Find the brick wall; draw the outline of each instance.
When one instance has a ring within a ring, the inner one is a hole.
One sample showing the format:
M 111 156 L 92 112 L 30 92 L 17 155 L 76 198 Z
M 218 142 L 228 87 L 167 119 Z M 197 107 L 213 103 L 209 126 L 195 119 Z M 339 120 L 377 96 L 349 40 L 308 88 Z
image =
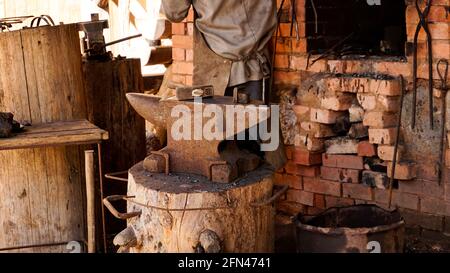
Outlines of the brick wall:
M 392 162 L 396 131 L 395 127 L 399 108 L 400 83 L 397 76 L 404 75 L 408 92 L 412 84 L 412 56 L 411 45 L 418 20 L 413 1 L 407 1 L 406 19 L 407 39 L 405 59 L 373 58 L 355 60 L 323 59 L 308 67 L 308 59 L 312 60 L 316 57 L 307 55 L 308 41 L 306 36 L 305 1 L 297 0 L 297 11 L 301 32 L 300 40 L 290 35 L 289 9 L 291 4 L 287 0 L 281 21 L 279 37 L 276 42 L 275 82 L 280 90 L 293 87 L 297 88 L 296 104 L 290 106 L 297 119 L 296 137 L 288 142 L 288 164 L 276 174 L 277 184 L 291 186 L 286 198 L 278 203 L 278 211 L 294 216 L 298 213 L 316 214 L 329 207 L 371 203 L 387 207 L 389 194 L 387 189 Z M 401 132 L 401 145 L 392 204 L 403 212 L 408 227 L 416 229 L 420 235 L 442 239 L 444 233 L 450 234 L 450 187 L 449 170 L 445 170 L 444 183 L 439 185 L 436 164 L 436 150 L 426 148 L 440 146 L 435 134 L 429 139 L 407 137 L 416 133 L 409 128 L 410 110 L 405 110 L 404 115 L 404 127 Z M 433 62 L 435 86 L 439 85 L 436 64 L 440 58 L 450 59 L 449 9 L 447 0 L 435 0 L 429 16 L 430 28 L 433 37 L 434 55 Z M 418 71 L 420 91 L 425 93 L 428 76 L 426 45 L 423 32 L 419 37 L 419 66 Z M 351 119 L 352 130 L 367 130 L 368 138 L 355 139 L 347 136 L 336 137 L 336 125 L 343 116 Z M 436 108 L 435 117 L 438 121 L 434 131 L 439 132 L 441 104 L 440 91 L 436 89 L 434 93 Z M 419 113 L 421 122 L 427 124 L 428 116 L 424 113 Z M 422 145 L 421 156 L 414 152 L 414 145 Z M 447 150 L 447 167 L 450 167 L 450 150 Z
M 194 56 L 194 13 L 192 9 L 191 9 L 187 18 L 183 22 L 177 23 L 172 23 L 172 37 L 173 47 L 172 51 L 173 57 L 173 62 L 172 71 L 173 75 L 171 80 L 176 83 L 192 86 L 193 84 L 193 76 L 194 66 L 193 62 Z

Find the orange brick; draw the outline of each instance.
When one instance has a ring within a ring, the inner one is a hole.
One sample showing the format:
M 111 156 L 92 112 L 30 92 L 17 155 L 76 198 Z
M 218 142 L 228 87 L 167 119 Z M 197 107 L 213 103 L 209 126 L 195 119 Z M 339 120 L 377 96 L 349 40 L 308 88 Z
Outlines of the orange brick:
M 303 149 L 297 148 L 294 150 L 294 154 L 293 159 L 296 164 L 307 166 L 320 165 L 322 162 L 322 154 L 320 153 L 311 152 Z
M 299 74 L 298 72 L 286 71 L 275 71 L 274 75 L 275 81 L 275 83 L 280 84 L 300 85 L 300 79 Z
M 294 151 L 295 147 L 291 145 L 285 147 L 286 155 L 288 160 L 292 160 L 293 158 Z
M 395 147 L 393 146 L 378 146 L 378 152 L 377 150 L 378 156 L 379 158 L 385 161 L 393 161 L 394 155 L 394 151 Z M 403 146 L 399 146 L 397 153 L 397 160 L 401 160 L 401 155 L 404 149 L 404 147 Z
M 325 97 L 321 99 L 321 107 L 328 110 L 339 111 L 347 111 L 352 105 L 354 98 L 352 95 L 343 93 L 335 93 L 333 96 Z
M 175 35 L 185 35 L 186 33 L 186 24 L 184 23 L 173 23 L 172 26 L 172 34 Z
M 172 81 L 175 83 L 183 84 L 184 85 L 186 84 L 186 80 L 185 75 L 183 75 L 173 74 L 172 77 Z
M 450 17 L 447 10 L 445 6 L 438 6 L 433 3 L 433 6 L 431 6 L 430 12 L 427 18 L 428 22 L 445 22 L 449 23 L 450 21 Z M 407 7 L 406 16 L 408 24 L 409 23 L 416 23 L 416 25 L 419 21 L 419 18 L 418 14 L 414 5 L 411 5 Z
M 393 114 L 394 113 L 382 112 L 366 112 L 364 116 L 363 124 L 368 127 L 375 128 L 385 128 L 394 127 L 397 123 L 397 115 Z
M 369 201 L 372 201 L 372 188 L 365 186 L 361 184 L 356 184 L 344 183 L 343 185 L 342 183 L 343 189 L 343 197 L 357 199 Z
M 429 26 L 432 38 L 437 40 L 441 40 L 449 39 L 450 35 L 449 23 L 430 23 Z M 416 30 L 417 24 L 407 24 L 407 29 L 408 41 L 412 41 Z M 420 41 L 425 41 L 426 39 L 426 34 L 422 27 L 418 37 Z
M 363 170 L 364 168 L 364 161 L 363 157 L 350 155 L 335 155 L 323 154 L 323 158 L 322 159 L 323 165 L 327 167 L 338 168 L 348 169 Z
M 332 124 L 336 123 L 337 119 L 341 117 L 346 115 L 346 112 L 340 112 L 322 109 L 311 108 L 311 121 L 314 122 L 325 124 Z
M 275 67 L 277 68 L 288 69 L 289 67 L 289 56 L 284 54 L 277 54 L 275 58 Z
M 321 194 L 314 194 L 314 204 L 313 206 L 320 209 L 326 209 L 326 207 L 325 196 Z
M 194 33 L 194 23 L 188 23 L 187 26 L 187 35 L 188 35 L 192 36 Z
M 191 75 L 186 75 L 186 81 L 185 79 L 186 83 L 184 83 L 188 86 L 192 86 L 194 85 L 193 82 L 193 76 Z
M 292 46 L 291 39 L 287 38 L 279 38 L 276 40 L 276 44 L 274 43 L 276 47 L 276 52 L 279 53 L 292 53 Z
M 399 80 L 395 79 L 389 80 L 381 80 L 371 79 L 370 82 L 369 88 L 370 92 L 377 95 L 392 96 L 399 96 L 401 93 L 401 86 Z
M 192 49 L 193 47 L 193 37 L 191 36 L 177 35 L 173 35 L 172 37 L 173 47 L 177 48 Z
M 187 62 L 193 62 L 194 60 L 194 53 L 193 49 L 186 49 L 185 52 L 185 58 Z
M 412 74 L 412 65 L 406 62 L 375 62 L 373 65 L 373 69 L 378 73 L 391 75 L 397 77 L 401 75 L 407 78 L 411 76 Z
M 192 62 L 175 62 L 172 69 L 173 73 L 180 74 L 191 74 L 193 73 L 193 69 L 194 67 Z
M 376 146 L 367 141 L 363 141 L 358 144 L 358 156 L 363 157 L 373 157 L 377 155 L 377 151 Z
M 399 162 L 396 164 L 395 175 L 394 173 L 394 178 L 400 180 L 411 180 L 417 177 L 417 168 L 416 164 L 407 162 Z M 391 173 L 392 175 L 393 162 L 389 162 L 388 165 L 388 169 L 387 173 L 388 177 L 392 177 Z
M 174 61 L 185 61 L 185 49 L 179 48 L 172 48 L 172 56 Z
M 294 202 L 309 206 L 314 206 L 314 194 L 312 193 L 299 190 L 289 190 L 287 193 L 287 201 L 290 202 Z
M 355 203 L 353 199 L 349 198 L 338 197 L 330 196 L 325 196 L 326 206 L 327 208 L 340 207 L 353 206 Z
M 446 158 L 445 156 L 446 160 L 446 165 L 449 169 L 450 167 L 450 149 L 447 149 L 446 152 Z
M 360 179 L 360 171 L 358 170 L 346 169 L 335 168 L 325 167 L 321 167 L 321 178 L 327 180 L 340 182 L 345 183 L 359 183 Z
M 395 191 L 393 191 L 392 200 L 392 204 L 393 206 L 397 206 L 403 208 L 414 210 L 418 210 L 419 208 L 419 199 L 417 195 Z M 387 190 L 374 189 L 374 200 L 379 203 L 387 205 L 388 203 L 389 205 L 389 191 Z
M 311 60 L 309 60 L 310 63 L 308 64 L 308 60 L 307 56 L 290 55 L 290 69 L 295 70 L 306 70 L 313 72 L 327 72 L 328 70 L 328 66 L 326 60 L 322 60 L 318 61 L 313 64 L 311 64 Z
M 342 183 L 324 180 L 314 179 L 304 179 L 304 190 L 309 192 L 322 194 L 340 197 L 341 195 L 341 189 Z
M 300 38 L 298 41 L 294 38 L 292 38 L 292 46 L 291 46 L 292 51 L 290 52 L 295 53 L 307 53 L 307 39 L 305 38 Z
M 295 105 L 294 104 L 293 109 L 298 119 L 302 121 L 305 120 L 310 120 L 310 112 L 311 108 L 307 106 L 299 105 Z
M 320 167 L 318 166 L 298 166 L 297 173 L 298 171 L 298 174 L 304 177 L 310 177 L 308 178 L 318 177 L 320 173 Z
M 391 145 L 395 144 L 396 134 L 396 128 L 390 128 L 386 129 L 369 129 L 369 135 L 370 143 L 374 144 L 387 145 Z

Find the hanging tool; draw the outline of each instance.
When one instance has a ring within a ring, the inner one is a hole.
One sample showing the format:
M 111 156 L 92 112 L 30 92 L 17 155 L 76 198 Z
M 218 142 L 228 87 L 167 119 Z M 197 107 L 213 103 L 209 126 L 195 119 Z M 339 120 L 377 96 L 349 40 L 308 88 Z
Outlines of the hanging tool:
M 413 59 L 413 97 L 412 120 L 412 128 L 414 129 L 416 125 L 416 119 L 417 97 L 417 86 L 418 54 L 418 37 L 421 30 L 423 28 L 425 32 L 427 37 L 428 57 L 429 83 L 428 87 L 429 91 L 429 110 L 430 126 L 432 130 L 434 129 L 433 110 L 434 112 L 433 101 L 433 63 L 432 40 L 431 33 L 429 29 L 427 18 L 430 12 L 432 0 L 428 0 L 427 3 L 426 8 L 422 11 L 419 6 L 419 0 L 416 0 L 415 3 L 416 9 L 420 20 L 415 31 L 413 48 L 414 52 Z
M 391 172 L 391 176 L 389 184 L 389 208 L 391 208 L 393 196 L 393 190 L 395 174 L 397 164 L 398 156 L 397 157 L 400 140 L 400 133 L 402 122 L 402 116 L 404 100 L 405 91 L 404 80 L 403 76 L 400 76 L 401 92 L 401 94 L 399 110 L 396 132 L 396 136 L 394 150 L 393 162 Z
M 446 117 L 447 113 L 446 109 L 447 105 L 446 101 L 447 99 L 447 95 L 449 88 L 447 82 L 449 66 L 449 62 L 445 59 L 440 59 L 437 64 L 437 70 L 441 83 L 439 88 L 442 92 L 442 108 L 441 113 L 442 113 L 441 117 L 442 123 L 441 132 L 440 155 L 439 178 L 439 185 L 442 185 L 445 166 L 445 161 L 446 139 Z
M 291 0 L 291 21 L 290 36 L 293 37 L 293 32 L 295 27 L 296 37 L 297 41 L 301 40 L 300 39 L 299 27 L 299 23 L 297 17 L 297 9 L 296 0 Z

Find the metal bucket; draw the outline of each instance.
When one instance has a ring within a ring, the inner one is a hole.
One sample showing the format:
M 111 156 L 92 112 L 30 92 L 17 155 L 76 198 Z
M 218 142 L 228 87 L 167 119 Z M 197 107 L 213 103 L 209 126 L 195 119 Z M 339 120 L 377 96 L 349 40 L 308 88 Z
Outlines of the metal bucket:
M 398 211 L 387 211 L 377 206 L 371 205 L 360 205 L 356 206 L 329 209 L 317 216 L 312 217 L 300 215 L 295 219 L 297 238 L 297 250 L 301 253 L 402 253 L 404 250 L 404 243 L 405 223 Z

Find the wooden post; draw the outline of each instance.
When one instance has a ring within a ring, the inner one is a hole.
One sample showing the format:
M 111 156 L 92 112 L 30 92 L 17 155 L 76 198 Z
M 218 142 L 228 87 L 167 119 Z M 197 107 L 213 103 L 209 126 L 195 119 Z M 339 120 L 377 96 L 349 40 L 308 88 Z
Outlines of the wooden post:
M 96 253 L 95 226 L 95 183 L 94 172 L 95 174 L 94 167 L 94 151 L 90 150 L 85 152 L 85 164 L 86 186 L 87 213 L 87 235 L 88 253 Z

